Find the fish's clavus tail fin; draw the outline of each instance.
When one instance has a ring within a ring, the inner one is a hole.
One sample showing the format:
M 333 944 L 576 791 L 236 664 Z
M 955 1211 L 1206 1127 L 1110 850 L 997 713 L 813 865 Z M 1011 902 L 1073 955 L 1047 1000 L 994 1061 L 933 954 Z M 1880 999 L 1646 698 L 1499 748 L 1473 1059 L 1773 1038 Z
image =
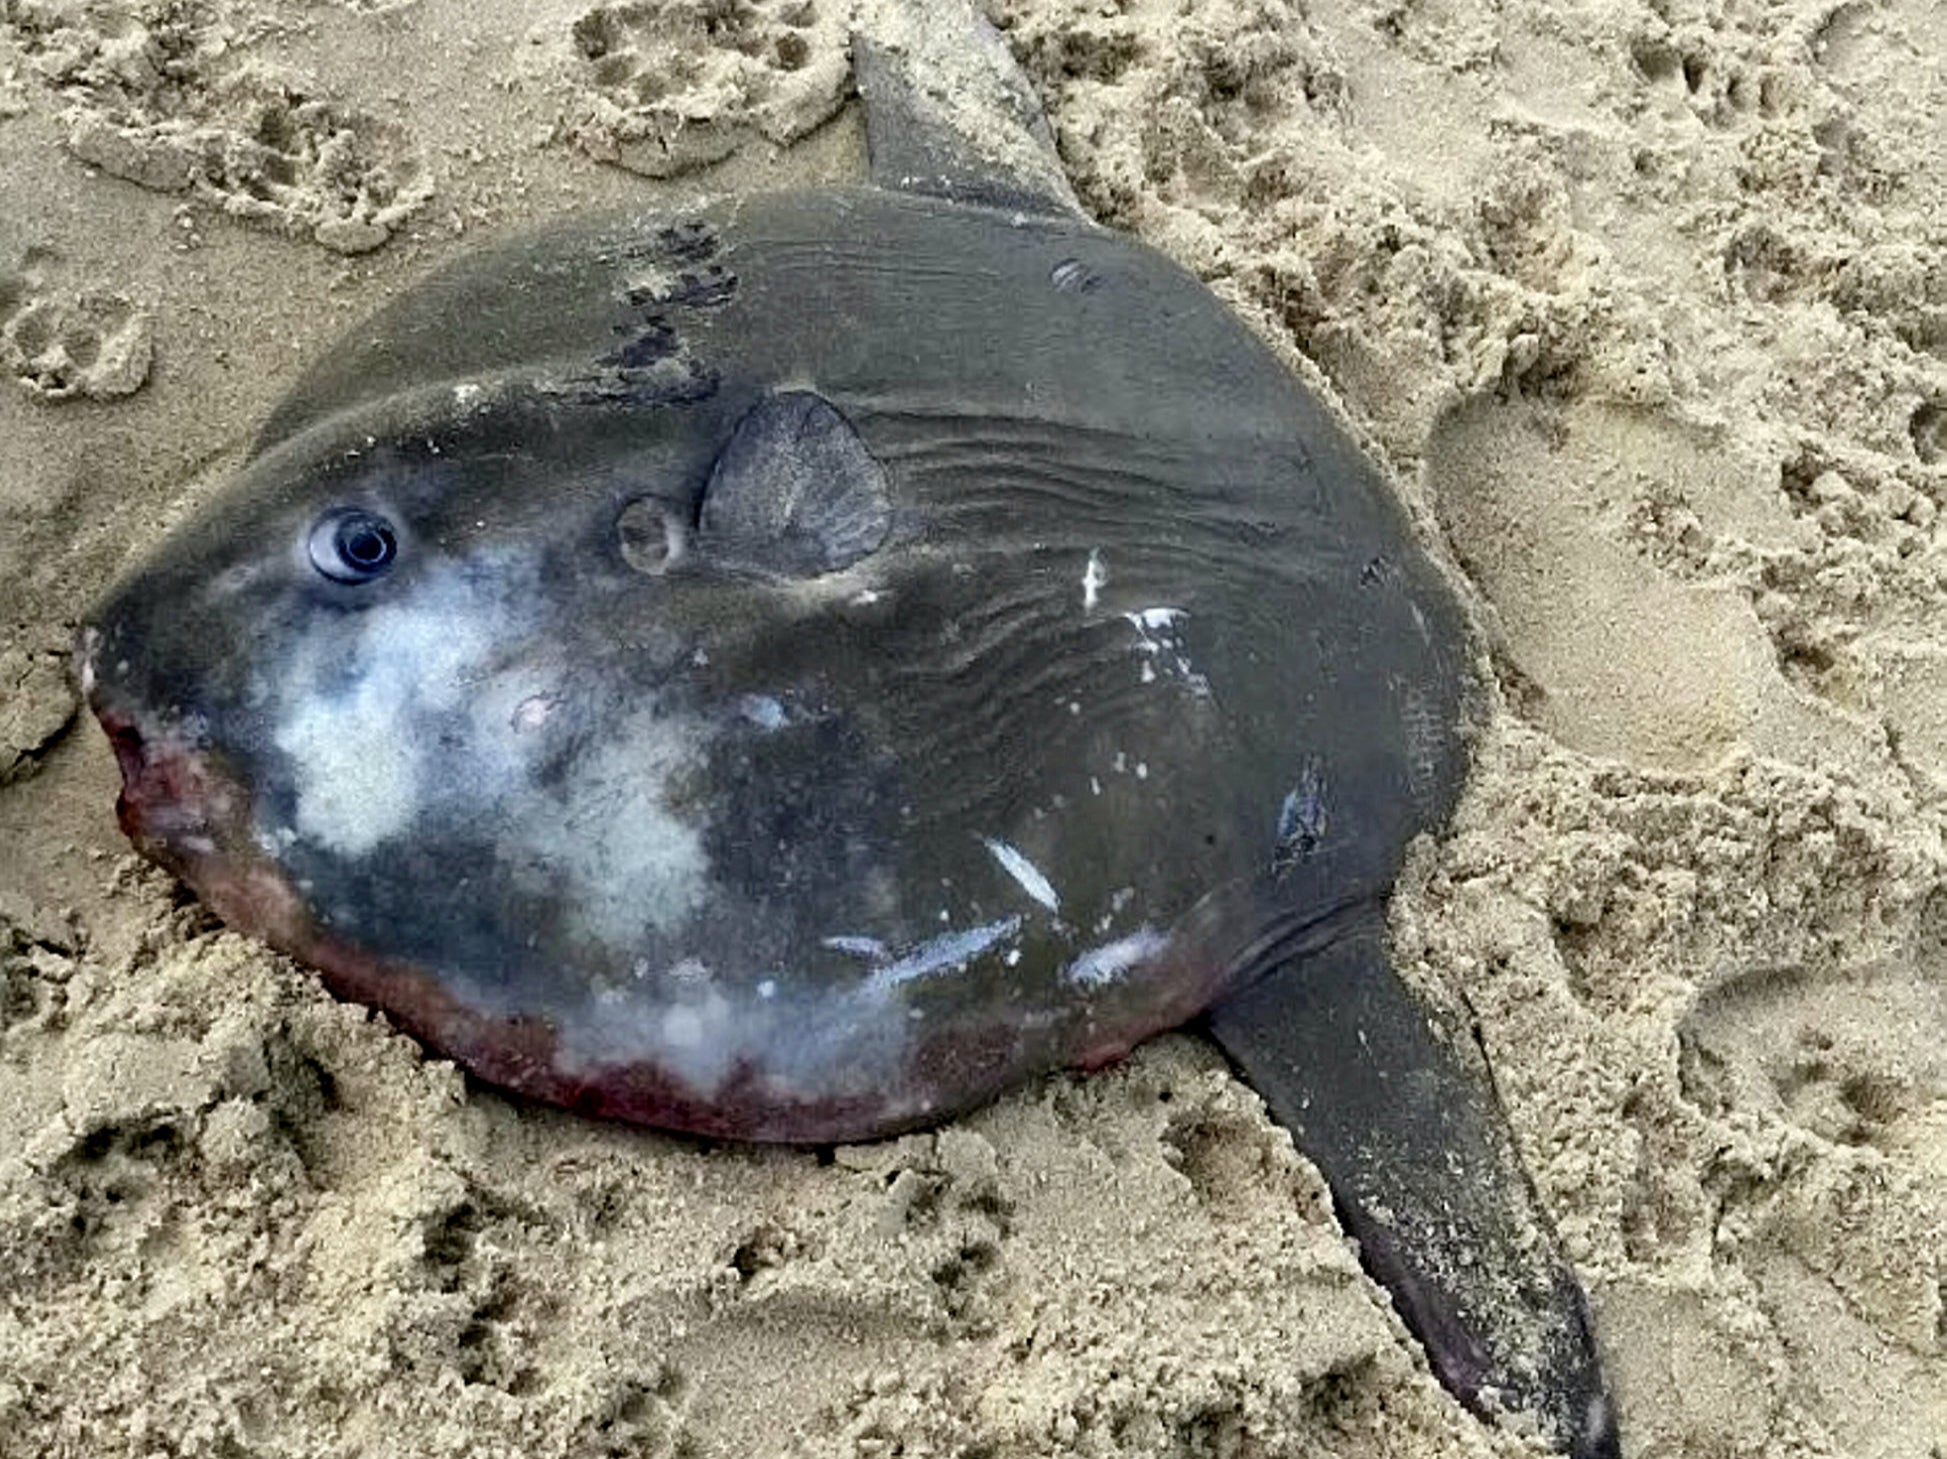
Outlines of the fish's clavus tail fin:
M 1479 1054 L 1442 1036 L 1423 1001 L 1401 980 L 1388 955 L 1383 927 L 1375 917 L 1313 952 L 1289 958 L 1207 1013 L 1210 1032 L 1326 1179 L 1343 1223 L 1359 1244 L 1364 1266 L 1386 1289 L 1444 1385 L 1477 1411 L 1502 1410 L 1530 1415 L 1572 1459 L 1615 1459 L 1619 1452 L 1613 1405 L 1601 1375 L 1585 1298 L 1540 1214 Z

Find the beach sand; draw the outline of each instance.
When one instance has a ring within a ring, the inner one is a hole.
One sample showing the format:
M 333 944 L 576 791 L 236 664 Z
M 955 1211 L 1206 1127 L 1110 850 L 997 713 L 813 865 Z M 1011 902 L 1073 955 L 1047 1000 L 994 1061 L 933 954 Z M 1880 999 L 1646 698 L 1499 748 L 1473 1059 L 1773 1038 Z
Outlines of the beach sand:
M 825 1153 L 720 1147 L 586 1122 L 495 1095 L 208 916 L 120 840 L 109 747 L 75 708 L 62 655 L 90 595 L 222 481 L 293 376 L 354 320 L 476 240 L 584 206 L 858 176 L 863 152 L 840 0 L 0 0 L 0 1456 L 212 1456 L 1510 1456 L 1534 1451 L 1449 1401 L 1335 1224 L 1320 1180 L 1206 1043 L 1174 1034 L 1101 1076 L 1046 1078 L 941 1131 Z M 1943 1226 L 1947 1224 L 1947 541 L 1947 13 L 1933 0 L 1209 0 L 998 0 L 993 11 L 1044 100 L 1086 206 L 1196 270 L 1330 400 L 1391 471 L 1431 546 L 1460 576 L 1490 666 L 1494 711 L 1452 833 L 1416 853 L 1392 912 L 1402 964 L 1474 1021 L 1547 1211 L 1589 1289 L 1631 1456 L 1924 1456 L 1947 1447 Z

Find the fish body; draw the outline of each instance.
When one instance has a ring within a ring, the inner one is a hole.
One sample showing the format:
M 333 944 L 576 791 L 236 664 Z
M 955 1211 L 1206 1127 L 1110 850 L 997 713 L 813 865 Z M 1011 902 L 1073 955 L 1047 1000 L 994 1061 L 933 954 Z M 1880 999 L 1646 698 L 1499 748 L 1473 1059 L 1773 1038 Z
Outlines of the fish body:
M 466 260 L 379 315 L 295 388 L 229 493 L 94 617 L 90 695 L 132 749 L 124 809 L 131 834 L 259 931 L 497 1084 L 641 1122 L 758 1139 L 852 1140 L 962 1110 L 1036 1071 L 1108 1061 L 1384 895 L 1407 839 L 1443 818 L 1464 768 L 1458 729 L 1467 653 L 1453 602 L 1381 479 L 1292 378 L 1201 284 L 1137 241 L 1088 225 L 868 187 L 732 199 L 683 214 L 587 218 Z M 392 557 L 368 578 L 318 564 L 348 520 L 391 534 Z M 192 829 L 173 790 L 185 769 L 228 790 Z

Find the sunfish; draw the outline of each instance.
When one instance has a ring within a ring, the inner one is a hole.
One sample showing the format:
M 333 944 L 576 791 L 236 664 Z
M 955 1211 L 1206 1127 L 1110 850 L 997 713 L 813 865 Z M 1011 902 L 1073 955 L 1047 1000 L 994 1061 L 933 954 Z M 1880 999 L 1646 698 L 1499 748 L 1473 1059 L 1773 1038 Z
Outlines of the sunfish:
M 942 13 L 928 42 L 972 54 L 991 108 L 979 127 L 929 92 L 912 51 L 858 40 L 870 182 L 580 218 L 469 255 L 402 296 L 329 352 L 274 413 L 237 480 L 108 593 L 79 634 L 80 680 L 120 759 L 125 831 L 215 909 L 490 1083 L 590 1114 L 750 1141 L 849 1142 L 952 1117 L 1045 1070 L 1107 1065 L 1145 1038 L 1198 1017 L 1328 1180 L 1344 1222 L 1448 1387 L 1475 1408 L 1525 1412 L 1571 1455 L 1618 1452 L 1583 1297 L 1539 1215 L 1477 1052 L 1440 1030 L 1388 960 L 1385 905 L 1410 840 L 1443 827 L 1467 771 L 1472 656 L 1461 612 L 1385 481 L 1321 404 L 1195 278 L 1075 205 L 1028 85 L 984 23 Z

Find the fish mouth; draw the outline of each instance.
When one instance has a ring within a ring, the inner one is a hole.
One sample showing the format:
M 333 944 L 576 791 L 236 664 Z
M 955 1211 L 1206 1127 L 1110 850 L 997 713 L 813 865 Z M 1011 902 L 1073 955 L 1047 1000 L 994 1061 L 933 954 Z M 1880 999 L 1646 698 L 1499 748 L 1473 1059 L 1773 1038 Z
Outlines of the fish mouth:
M 117 804 L 118 824 L 138 852 L 187 884 L 224 923 L 288 949 L 304 938 L 310 922 L 287 874 L 252 836 L 254 799 L 200 732 L 178 715 L 152 710 L 124 689 L 105 682 L 99 670 L 100 632 L 84 627 L 76 640 L 75 676 L 83 697 L 110 740 L 123 781 Z
M 108 737 L 120 769 L 122 784 L 117 800 L 117 819 L 123 832 L 142 854 L 172 867 L 189 858 L 213 855 L 218 851 L 219 826 L 232 818 L 235 806 L 228 786 L 212 774 L 208 757 L 187 744 L 180 735 L 143 725 L 137 715 L 98 704 L 90 705 Z
M 216 852 L 216 816 L 222 806 L 209 777 L 207 758 L 187 747 L 179 738 L 143 729 L 133 715 L 96 705 L 94 711 L 114 750 L 123 780 L 117 800 L 117 817 L 124 834 L 145 854 L 163 860 L 172 848 L 193 855 Z
M 218 769 L 203 739 L 176 717 L 150 711 L 107 684 L 98 663 L 100 631 L 84 627 L 76 638 L 75 677 L 83 698 L 110 741 L 122 778 L 116 813 L 122 830 L 141 853 L 181 874 L 194 860 L 214 856 L 247 827 L 249 798 L 231 778 Z

